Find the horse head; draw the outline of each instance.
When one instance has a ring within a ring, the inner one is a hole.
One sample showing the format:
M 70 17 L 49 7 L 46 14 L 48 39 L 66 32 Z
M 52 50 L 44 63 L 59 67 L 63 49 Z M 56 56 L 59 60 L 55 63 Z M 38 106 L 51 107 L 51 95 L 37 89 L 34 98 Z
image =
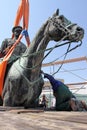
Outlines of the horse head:
M 53 14 L 52 18 L 49 18 L 48 22 L 49 22 L 48 26 L 48 30 L 47 31 L 49 36 L 51 40 L 58 41 L 62 39 L 63 37 L 63 40 L 67 40 L 72 42 L 76 42 L 81 41 L 84 35 L 84 31 L 83 28 L 82 28 L 76 24 L 71 22 L 71 21 L 67 19 L 64 15 L 59 15 L 59 11 L 57 8 L 57 11 Z

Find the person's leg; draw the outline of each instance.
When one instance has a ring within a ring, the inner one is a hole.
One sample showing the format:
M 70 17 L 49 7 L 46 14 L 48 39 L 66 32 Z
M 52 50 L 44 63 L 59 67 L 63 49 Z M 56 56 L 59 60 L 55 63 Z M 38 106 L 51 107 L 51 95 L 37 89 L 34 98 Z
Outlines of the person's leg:
M 81 101 L 82 104 L 85 109 L 86 111 L 87 109 L 87 104 L 83 101 Z
M 75 98 L 71 98 L 69 102 L 69 103 L 71 107 L 72 111 L 77 111 L 77 107 L 75 102 Z

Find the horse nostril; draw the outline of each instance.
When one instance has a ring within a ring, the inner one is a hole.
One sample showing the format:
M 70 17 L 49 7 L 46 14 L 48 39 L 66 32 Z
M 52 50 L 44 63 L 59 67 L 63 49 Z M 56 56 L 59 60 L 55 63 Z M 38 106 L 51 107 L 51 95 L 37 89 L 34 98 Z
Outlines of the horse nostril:
M 81 34 L 79 35 L 82 35 L 83 38 L 84 35 L 84 30 L 82 28 L 78 27 L 77 28 L 77 32 Z
M 83 29 L 79 27 L 77 27 L 77 31 L 82 31 Z

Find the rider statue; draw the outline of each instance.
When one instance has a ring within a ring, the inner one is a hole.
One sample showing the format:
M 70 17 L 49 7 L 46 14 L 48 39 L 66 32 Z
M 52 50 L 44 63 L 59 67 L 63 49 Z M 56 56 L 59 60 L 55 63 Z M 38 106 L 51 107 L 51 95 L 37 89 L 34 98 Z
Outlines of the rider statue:
M 2 42 L 0 50 L 2 55 L 5 56 L 6 55 L 8 51 L 18 38 L 22 31 L 22 27 L 20 26 L 16 26 L 12 28 L 13 38 L 7 38 Z M 13 58 L 15 57 L 16 59 L 18 55 L 19 56 L 23 53 L 25 52 L 26 48 L 26 46 L 20 41 L 18 45 L 16 47 L 12 55 L 12 59 Z M 12 60 L 11 58 L 10 60 Z

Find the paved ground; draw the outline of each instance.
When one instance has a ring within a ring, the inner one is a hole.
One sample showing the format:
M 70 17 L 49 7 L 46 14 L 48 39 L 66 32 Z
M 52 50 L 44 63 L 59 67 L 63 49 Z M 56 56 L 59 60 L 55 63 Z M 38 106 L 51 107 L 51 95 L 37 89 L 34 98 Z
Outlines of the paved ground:
M 30 109 L 26 110 L 22 109 L 11 109 L 4 111 L 3 108 L 0 112 L 0 130 L 87 130 L 87 112 L 61 112 L 51 111 L 35 110 Z

